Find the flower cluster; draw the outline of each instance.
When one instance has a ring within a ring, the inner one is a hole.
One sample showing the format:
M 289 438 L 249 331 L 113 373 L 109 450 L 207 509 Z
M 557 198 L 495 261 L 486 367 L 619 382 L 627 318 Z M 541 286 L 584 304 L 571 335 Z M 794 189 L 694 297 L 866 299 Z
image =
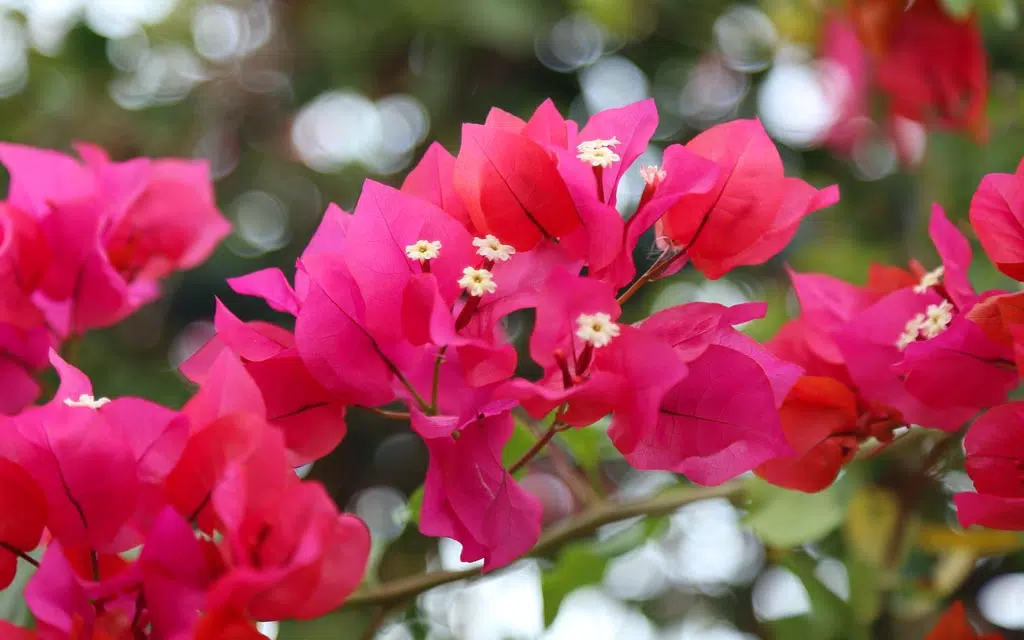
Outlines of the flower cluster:
M 955 500 L 963 525 L 978 523 L 998 528 L 1024 528 L 1024 491 L 1019 487 L 1024 453 L 1015 453 L 1024 427 L 1018 403 L 1003 404 L 1018 384 L 1024 338 L 1021 293 L 996 290 L 977 293 L 967 277 L 973 253 L 970 243 L 935 204 L 928 228 L 941 263 L 931 271 L 914 261 L 906 268 L 873 265 L 866 286 L 855 286 L 824 275 L 791 273 L 794 289 L 801 304 L 801 316 L 787 323 L 766 346 L 778 357 L 801 366 L 805 372 L 779 410 L 783 428 L 796 455 L 768 461 L 755 471 L 774 484 L 805 491 L 818 491 L 828 486 L 866 440 L 890 443 L 897 428 L 914 425 L 956 433 L 982 410 L 991 409 L 969 427 L 965 441 L 967 469 L 979 493 L 959 494 Z M 1016 195 L 1024 182 L 1024 172 L 986 175 L 971 203 L 970 221 L 988 256 L 1003 273 L 1021 281 L 1024 276 L 1018 262 L 1024 243 L 1020 197 Z
M 113 325 L 159 296 L 159 282 L 175 270 L 192 268 L 206 259 L 231 228 L 217 209 L 205 162 L 178 159 L 111 161 L 103 150 L 83 143 L 76 146 L 81 161 L 61 153 L 10 144 L 0 144 L 0 161 L 12 176 L 8 197 L 0 206 L 0 414 L 13 415 L 37 399 L 41 392 L 34 375 L 48 365 L 48 350 L 89 330 Z
M 562 117 L 549 100 L 525 121 L 495 108 L 483 124 L 465 124 L 457 156 L 434 143 L 398 189 L 368 180 L 351 214 L 331 204 L 290 277 L 274 268 L 229 279 L 230 286 L 294 320 L 294 329 L 241 319 L 217 301 L 214 337 L 180 367 L 199 390 L 180 412 L 137 398 L 97 398 L 87 378 L 49 348 L 63 337 L 116 321 L 154 294 L 158 278 L 203 259 L 226 230 L 204 185 L 187 217 L 178 215 L 182 177 L 195 166 L 143 161 L 111 164 L 97 149 L 81 148 L 86 165 L 50 152 L 0 146 L 0 157 L 12 170 L 12 188 L 5 206 L 6 321 L 13 331 L 44 331 L 40 348 L 61 374 L 61 387 L 45 405 L 23 408 L 34 392 L 11 404 L 0 449 L 0 584 L 10 584 L 21 560 L 45 541 L 45 551 L 25 594 L 43 637 L 122 638 L 251 637 L 253 620 L 318 617 L 341 604 L 361 583 L 371 544 L 366 526 L 338 510 L 321 485 L 300 481 L 292 469 L 325 456 L 342 441 L 349 406 L 405 417 L 430 453 L 418 526 L 425 535 L 457 539 L 465 562 L 482 560 L 485 572 L 504 566 L 532 550 L 540 535 L 545 508 L 517 479 L 533 455 L 559 430 L 584 429 L 607 416 L 611 443 L 634 468 L 680 472 L 695 483 L 714 486 L 749 470 L 780 486 L 813 492 L 827 487 L 867 440 L 890 443 L 898 429 L 913 424 L 952 432 L 988 408 L 967 434 L 967 467 L 979 492 L 956 497 L 962 522 L 1023 529 L 1024 410 L 1006 397 L 1016 385 L 1024 342 L 1022 293 L 975 291 L 968 278 L 972 246 L 936 205 L 929 229 L 941 264 L 874 268 L 861 287 L 818 274 L 790 274 L 803 311 L 764 346 L 734 328 L 766 314 L 765 304 L 678 304 L 630 324 L 622 307 L 639 288 L 690 264 L 710 279 L 773 258 L 789 243 L 803 217 L 839 200 L 836 186 L 820 189 L 785 174 L 778 152 L 757 120 L 730 121 L 665 150 L 663 166 L 638 168 L 646 185 L 636 210 L 625 220 L 615 206 L 619 182 L 645 149 L 658 123 L 652 100 L 597 113 L 582 127 Z M 971 204 L 971 222 L 989 257 L 1009 276 L 1024 279 L 1024 211 L 1019 174 L 987 176 Z M 502 457 L 514 428 L 513 410 L 552 422 L 534 449 L 510 465 Z M 526 310 L 536 318 L 524 349 L 539 375 L 530 377 L 506 329 L 509 315 Z M 661 256 L 638 276 L 633 256 L 642 235 L 653 228 Z M 39 161 L 60 169 L 30 171 Z
M 967 131 L 980 141 L 987 137 L 986 107 L 988 96 L 988 65 L 976 11 L 962 18 L 948 14 L 943 2 L 936 0 L 849 0 L 843 12 L 836 11 L 827 17 L 821 36 L 824 89 L 836 113 L 835 121 L 823 140 L 835 150 L 848 154 L 872 136 L 873 127 L 870 90 L 874 86 L 885 96 L 887 107 L 882 130 L 904 162 L 914 164 L 920 161 L 926 129 L 941 128 Z

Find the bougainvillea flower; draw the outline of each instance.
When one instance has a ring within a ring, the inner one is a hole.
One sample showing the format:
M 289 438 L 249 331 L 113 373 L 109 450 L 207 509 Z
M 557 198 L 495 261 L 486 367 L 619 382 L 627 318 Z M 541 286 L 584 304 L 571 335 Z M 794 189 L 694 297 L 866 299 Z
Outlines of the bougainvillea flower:
M 35 375 L 49 364 L 48 356 L 53 339 L 50 333 L 45 327 L 23 330 L 11 325 L 0 324 L 0 415 L 16 415 L 38 398 L 41 390 Z
M 300 481 L 280 456 L 274 465 L 270 460 L 253 458 L 230 465 L 223 480 L 213 492 L 212 504 L 222 523 L 224 538 L 220 546 L 228 570 L 210 588 L 206 603 L 210 609 L 232 606 L 242 608 L 258 620 L 303 619 L 319 617 L 338 607 L 360 584 L 369 557 L 370 537 L 366 526 L 354 516 L 340 513 L 322 485 Z M 276 447 L 282 447 L 279 435 Z
M 918 294 L 912 289 L 903 289 L 890 294 L 856 315 L 844 329 L 834 332 L 833 336 L 843 355 L 847 368 L 861 395 L 870 401 L 883 404 L 900 411 L 908 423 L 954 431 L 978 411 L 978 407 L 932 407 L 908 391 L 901 374 L 893 367 L 904 358 L 904 352 L 899 348 L 910 324 L 918 337 L 916 318 L 924 318 L 930 307 L 934 311 L 942 311 L 943 298 L 933 290 Z
M 141 158 L 122 163 L 111 162 L 105 151 L 93 145 L 77 144 L 76 149 L 96 176 L 105 194 L 111 201 L 111 209 L 105 212 L 102 240 L 110 263 L 128 282 L 137 278 L 157 280 L 176 270 L 193 268 L 208 258 L 216 246 L 231 230 L 231 226 L 216 207 L 208 163 L 203 160 Z
M 14 552 L 27 553 L 38 545 L 47 521 L 47 502 L 44 494 L 30 474 L 20 466 L 7 460 L 0 458 L 0 589 L 6 588 L 14 580 L 18 559 Z
M 972 424 L 964 440 L 965 469 L 973 481 L 976 492 L 955 494 L 954 500 L 960 522 L 964 527 L 976 524 L 998 529 L 1024 530 L 1024 485 L 1021 481 L 1024 459 L 1024 402 L 1011 402 L 989 410 Z
M 1024 281 L 1024 160 L 1014 174 L 994 173 L 984 176 L 970 203 L 970 221 L 989 259 L 1005 274 L 1019 281 Z
M 986 134 L 985 110 L 988 90 L 987 60 L 980 31 L 974 15 L 960 21 L 946 13 L 938 0 L 918 0 L 909 5 L 897 0 L 855 0 L 850 3 L 851 16 L 865 45 L 874 57 L 878 86 L 889 95 L 889 108 L 894 115 L 925 124 L 966 130 L 983 139 Z
M 611 264 L 604 269 L 593 269 L 593 276 L 608 281 L 619 288 L 629 283 L 635 274 L 633 253 L 641 236 L 681 199 L 694 195 L 705 194 L 716 186 L 720 169 L 717 163 L 699 155 L 681 145 L 672 145 L 664 151 L 663 165 L 660 169 L 654 168 L 654 175 L 647 184 L 650 195 L 642 199 L 636 211 L 626 222 L 623 234 L 623 242 Z
M 317 383 L 299 356 L 293 335 L 287 330 L 268 323 L 258 322 L 243 323 L 218 300 L 214 323 L 218 334 L 181 366 L 182 373 L 194 382 L 202 384 L 213 371 L 220 375 L 248 377 L 258 387 L 262 402 L 253 402 L 246 410 L 258 413 L 262 403 L 267 420 L 282 430 L 295 467 L 326 455 L 335 448 L 345 435 L 346 429 L 344 406 L 332 394 Z M 215 368 L 216 362 L 225 349 L 239 360 L 235 366 L 225 363 Z M 242 381 L 247 390 L 252 386 Z
M 43 296 L 35 298 L 51 325 L 63 336 L 115 323 L 158 295 L 158 281 L 175 270 L 192 268 L 207 258 L 221 239 L 230 231 L 230 225 L 216 208 L 209 173 L 205 162 L 176 159 L 153 160 L 141 158 L 121 163 L 111 162 L 103 150 L 89 144 L 76 145 L 84 165 L 62 154 L 6 144 L 0 151 L 0 160 L 12 174 L 9 203 L 37 219 L 53 260 L 40 282 Z
M 301 302 L 297 294 L 281 270 L 275 267 L 271 267 L 227 280 L 228 285 L 237 293 L 244 295 L 259 297 L 265 300 L 271 309 L 296 316 L 298 312 Z
M 426 440 L 430 456 L 420 520 L 420 529 L 425 535 L 451 537 L 463 545 L 461 559 L 465 562 L 484 560 L 484 572 L 507 565 L 534 547 L 540 533 L 542 508 L 538 499 L 522 489 L 502 464 L 501 453 L 514 428 L 512 415 L 508 412 L 469 423 L 461 430 L 458 438 L 433 438 Z
M 979 634 L 971 625 L 967 617 L 965 608 L 962 601 L 955 601 L 942 616 L 926 637 L 925 640 L 1002 640 L 1003 636 L 999 633 Z
M 466 229 L 442 210 L 405 193 L 372 181 L 366 181 L 347 231 L 345 249 L 342 256 L 355 283 L 362 295 L 365 307 L 365 328 L 380 342 L 393 342 L 401 339 L 401 324 L 394 321 L 400 309 L 404 288 L 409 278 L 427 268 L 437 277 L 442 296 L 450 305 L 461 293 L 458 281 L 465 267 L 478 265 L 481 261 L 475 254 L 472 237 Z M 410 258 L 407 248 L 420 241 L 436 244 L 437 254 L 422 262 Z
M 775 485 L 807 492 L 816 492 L 826 488 L 833 482 L 843 465 L 852 459 L 858 448 L 857 423 L 859 414 L 856 395 L 843 384 L 833 379 L 809 376 L 800 379 L 790 392 L 779 411 L 783 432 L 796 455 L 779 457 L 762 464 L 755 469 L 756 474 Z
M 532 249 L 543 239 L 561 238 L 580 228 L 582 221 L 554 160 L 541 145 L 524 136 L 493 125 L 464 124 L 461 144 L 454 168 L 455 189 L 465 204 L 474 227 L 479 235 L 492 234 L 521 251 Z
M 33 630 L 17 626 L 5 620 L 0 620 L 0 640 L 35 640 L 38 638 L 37 633 Z
M 710 128 L 686 144 L 687 149 L 720 165 L 718 183 L 708 193 L 686 196 L 667 211 L 658 224 L 658 236 L 669 246 L 679 250 L 686 249 L 688 259 L 709 278 L 717 279 L 736 266 L 763 262 L 782 249 L 793 235 L 801 219 L 813 211 L 835 203 L 838 199 L 838 188 L 834 186 L 820 191 L 795 178 L 785 178 L 779 153 L 758 120 L 737 120 Z
M 682 473 L 696 483 L 707 485 L 718 484 L 749 470 L 769 459 L 791 453 L 781 430 L 771 385 L 765 373 L 756 362 L 737 351 L 712 344 L 698 358 L 688 364 L 689 374 L 664 394 L 655 422 L 647 424 L 621 421 L 621 414 L 616 414 L 609 434 L 616 446 L 634 467 L 642 469 L 661 469 Z

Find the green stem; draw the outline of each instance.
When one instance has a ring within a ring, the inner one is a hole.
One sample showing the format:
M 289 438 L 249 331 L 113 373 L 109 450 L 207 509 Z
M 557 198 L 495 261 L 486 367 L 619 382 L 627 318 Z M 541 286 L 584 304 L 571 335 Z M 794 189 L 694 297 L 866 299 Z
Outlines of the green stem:
M 430 407 L 432 416 L 438 412 L 438 404 L 440 381 L 440 371 L 448 346 L 446 345 L 441 347 L 435 360 L 433 371 L 433 376 Z

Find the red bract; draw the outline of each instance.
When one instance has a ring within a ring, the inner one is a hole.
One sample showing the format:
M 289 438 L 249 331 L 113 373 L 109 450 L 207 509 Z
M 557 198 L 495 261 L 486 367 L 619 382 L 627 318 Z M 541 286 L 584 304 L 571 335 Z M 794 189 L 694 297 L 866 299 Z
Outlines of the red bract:
M 77 146 L 85 164 L 59 153 L 7 144 L 0 145 L 0 160 L 12 174 L 8 204 L 33 218 L 42 237 L 33 245 L 48 246 L 51 258 L 44 272 L 26 279 L 26 285 L 38 281 L 41 293 L 33 299 L 61 337 L 116 323 L 158 295 L 158 282 L 174 270 L 192 268 L 207 258 L 231 227 L 216 209 L 206 163 L 175 159 L 153 160 L 142 158 L 122 163 L 111 162 L 101 149 L 87 144 Z M 31 257 L 35 270 L 43 269 L 46 252 L 41 249 Z M 34 273 L 23 260 L 19 266 L 25 276 Z M 5 302 L 13 305 L 14 299 L 4 295 Z
M 369 555 L 370 537 L 365 525 L 353 516 L 341 515 L 321 485 L 301 482 L 284 462 L 282 440 L 272 429 L 264 433 L 263 451 L 230 465 L 213 493 L 212 503 L 225 537 L 220 545 L 227 570 L 210 589 L 206 605 L 213 610 L 228 606 L 242 608 L 257 619 L 312 618 L 324 615 L 339 606 L 361 581 Z
M 826 488 L 833 482 L 843 465 L 852 459 L 859 446 L 858 421 L 859 414 L 856 396 L 843 384 L 833 379 L 820 377 L 803 377 L 795 385 L 779 410 L 779 416 L 787 441 L 796 455 L 780 457 L 766 462 L 754 469 L 756 474 L 775 485 L 807 492 L 815 492 Z
M 688 259 L 709 278 L 717 279 L 738 265 L 762 263 L 780 251 L 796 232 L 799 222 L 805 215 L 836 202 L 839 194 L 835 186 L 819 191 L 801 180 L 785 177 L 779 153 L 757 120 L 738 120 L 714 127 L 698 135 L 686 145 L 687 149 L 718 164 L 720 169 L 716 186 L 706 193 L 683 197 L 665 213 L 658 226 L 658 234 L 669 247 L 686 251 Z
M 462 134 L 462 141 L 454 168 L 454 185 L 466 206 L 475 229 L 481 234 L 492 234 L 521 251 L 532 249 L 543 239 L 558 238 L 570 234 L 582 225 L 582 221 L 554 160 L 540 145 L 526 137 L 491 124 L 480 125 L 464 124 Z
M 6 588 L 14 579 L 17 567 L 18 555 L 32 550 L 38 545 L 47 521 L 47 505 L 45 496 L 31 475 L 20 466 L 0 457 L 0 589 Z
M 979 634 L 971 625 L 966 615 L 965 607 L 961 601 L 955 601 L 943 615 L 926 637 L 925 640 L 1002 640 L 1003 636 L 999 633 Z
M 334 449 L 344 436 L 346 429 L 344 407 L 332 394 L 318 384 L 306 368 L 297 351 L 293 334 L 284 329 L 264 322 L 243 323 L 218 301 L 215 319 L 217 335 L 181 366 L 181 372 L 192 381 L 202 384 L 212 375 L 249 379 L 236 381 L 245 389 L 258 388 L 261 401 L 252 400 L 251 404 L 242 409 L 258 413 L 262 410 L 269 422 L 282 430 L 294 465 L 305 464 L 325 455 Z M 230 381 L 211 382 L 229 390 L 233 385 Z M 221 357 L 229 361 L 234 356 L 236 363 L 220 362 Z
M 1005 274 L 1019 281 L 1024 281 L 1024 162 L 1020 163 L 1015 174 L 994 173 L 985 175 L 972 199 L 970 207 L 970 221 L 986 253 L 994 264 Z
M 935 205 L 930 224 L 931 236 L 943 262 L 941 268 L 923 274 L 916 286 L 896 290 L 850 318 L 848 323 L 830 333 L 843 355 L 847 369 L 861 396 L 869 401 L 899 410 L 906 422 L 953 431 L 980 410 L 1002 402 L 1016 383 L 1012 349 L 989 339 L 981 329 L 966 317 L 979 299 L 966 277 L 972 251 L 965 237 L 948 221 L 940 208 Z
M 924 124 L 967 130 L 982 138 L 986 136 L 985 110 L 988 87 L 986 55 L 978 26 L 974 16 L 960 22 L 944 12 L 937 0 L 918 0 L 908 6 L 900 0 L 850 0 L 851 14 L 863 41 L 874 55 L 878 84 L 889 96 L 891 113 Z
M 33 476 L 45 495 L 48 506 L 47 526 L 54 538 L 67 546 L 84 545 L 96 550 L 121 551 L 135 545 L 160 506 L 159 487 L 180 453 L 187 434 L 187 422 L 175 412 L 140 399 L 124 398 L 113 401 L 93 398 L 90 383 L 84 375 L 53 354 L 51 359 L 61 376 L 61 385 L 54 399 L 46 405 L 28 410 L 14 418 L 9 418 L 6 427 L 13 434 L 0 447 L 0 454 L 20 464 Z
M 426 439 L 430 460 L 426 478 L 419 529 L 426 535 L 451 537 L 463 544 L 462 562 L 484 560 L 484 572 L 505 566 L 531 549 L 539 537 L 542 511 L 540 502 L 520 487 L 502 464 L 501 451 L 512 434 L 513 420 L 510 413 L 506 413 L 477 420 L 463 427 L 457 440 L 449 436 Z
M 959 493 L 954 496 L 958 517 L 964 527 L 976 524 L 998 529 L 1024 530 L 1024 472 L 1024 403 L 1014 402 L 991 409 L 972 424 L 964 440 L 965 468 L 974 483 L 976 493 Z
M 755 467 L 765 461 L 792 452 L 783 435 L 776 410 L 802 372 L 798 367 L 778 360 L 756 343 L 733 329 L 730 325 L 763 315 L 764 305 L 743 305 L 732 309 L 716 305 L 694 303 L 661 311 L 641 324 L 637 332 L 668 346 L 672 354 L 687 365 L 687 373 L 682 377 L 670 377 L 665 389 L 650 381 L 650 388 L 633 391 L 640 396 L 658 391 L 655 414 L 649 416 L 632 412 L 616 412 L 609 434 L 616 446 L 633 466 L 643 469 L 666 469 L 686 474 L 693 481 L 702 484 L 717 484 Z

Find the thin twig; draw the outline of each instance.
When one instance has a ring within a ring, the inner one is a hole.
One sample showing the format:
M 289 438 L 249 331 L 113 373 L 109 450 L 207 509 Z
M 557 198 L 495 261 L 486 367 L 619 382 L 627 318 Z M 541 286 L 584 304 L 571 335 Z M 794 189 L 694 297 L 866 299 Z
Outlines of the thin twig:
M 741 481 L 735 481 L 715 487 L 680 487 L 647 499 L 625 503 L 605 501 L 594 504 L 578 514 L 552 527 L 541 536 L 537 543 L 528 555 L 534 556 L 543 555 L 560 548 L 567 542 L 588 535 L 603 525 L 639 516 L 655 516 L 670 513 L 687 504 L 711 498 L 732 497 L 740 495 L 744 486 Z M 404 601 L 435 587 L 473 577 L 480 573 L 479 567 L 458 571 L 444 571 L 417 575 L 387 583 L 354 595 L 345 603 L 346 607 L 381 605 Z
M 374 407 L 363 407 L 368 410 L 383 417 L 399 420 L 408 420 L 411 414 L 407 411 L 395 411 L 382 409 Z
M 0 541 L 0 547 L 37 568 L 39 567 L 39 562 L 30 556 L 25 552 L 4 541 Z
M 438 403 L 440 383 L 440 371 L 448 346 L 446 345 L 440 348 L 436 357 L 433 370 L 433 376 L 431 396 L 431 403 L 430 407 L 433 414 L 436 414 L 438 410 Z
M 561 424 L 557 419 L 537 440 L 532 447 L 507 469 L 510 474 L 515 474 L 540 453 L 558 432 Z

